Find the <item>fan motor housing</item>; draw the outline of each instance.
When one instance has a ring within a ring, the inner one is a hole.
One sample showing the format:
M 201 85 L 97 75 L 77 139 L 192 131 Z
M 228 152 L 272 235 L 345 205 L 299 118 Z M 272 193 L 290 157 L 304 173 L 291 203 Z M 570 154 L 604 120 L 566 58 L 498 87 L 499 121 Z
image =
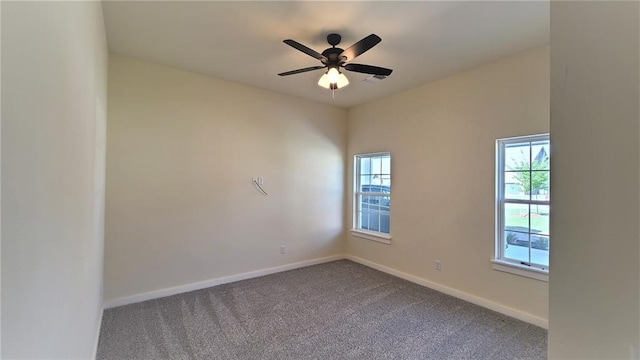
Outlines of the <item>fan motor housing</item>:
M 340 55 L 344 50 L 340 48 L 332 47 L 334 48 L 329 48 L 323 51 L 322 54 L 324 56 L 329 60 L 325 62 L 322 63 L 329 64 L 334 64 L 332 63 L 338 64 L 345 61 L 346 57 L 344 56 L 340 57 Z

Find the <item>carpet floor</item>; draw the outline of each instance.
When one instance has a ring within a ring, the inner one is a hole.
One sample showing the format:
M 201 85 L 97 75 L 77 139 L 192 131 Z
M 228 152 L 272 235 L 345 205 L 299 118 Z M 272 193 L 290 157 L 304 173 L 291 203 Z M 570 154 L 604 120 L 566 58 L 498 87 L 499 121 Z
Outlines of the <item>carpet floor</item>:
M 444 359 L 546 359 L 547 331 L 543 329 L 347 260 L 333 262 L 284 272 L 106 310 L 103 316 L 97 359 L 129 360 L 142 359 Z

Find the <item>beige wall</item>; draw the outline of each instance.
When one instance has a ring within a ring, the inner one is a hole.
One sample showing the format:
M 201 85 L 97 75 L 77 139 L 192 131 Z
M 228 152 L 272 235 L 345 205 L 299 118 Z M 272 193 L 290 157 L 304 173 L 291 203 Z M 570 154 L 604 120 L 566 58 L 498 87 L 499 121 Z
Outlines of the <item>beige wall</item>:
M 548 283 L 493 270 L 490 261 L 494 253 L 494 234 L 495 140 L 499 138 L 549 132 L 549 48 L 540 48 L 351 109 L 348 115 L 348 183 L 352 184 L 353 154 L 390 150 L 392 158 L 392 197 L 391 226 L 392 244 L 388 245 L 352 236 L 347 236 L 347 253 L 480 298 L 547 320 Z M 348 226 L 352 225 L 352 203 L 347 201 Z M 442 272 L 434 269 L 435 259 L 442 261 Z
M 105 271 L 105 300 L 110 301 L 157 290 L 343 253 L 344 239 L 344 174 L 346 143 L 346 110 L 316 103 L 114 55 L 110 57 L 106 217 Z M 250 181 L 253 176 L 262 176 L 268 196 L 261 195 Z M 286 254 L 280 255 L 280 245 L 286 245 Z
M 640 265 L 639 194 L 640 183 L 639 108 L 639 4 L 635 2 L 568 2 L 558 1 L 551 4 L 551 140 L 553 149 L 551 184 L 554 194 L 551 216 L 551 233 L 554 240 L 551 253 L 549 347 L 549 359 L 640 359 L 638 348 L 640 333 Z
M 2 6 L 2 109 L 1 169 L 2 177 L 2 358 L 55 359 L 87 359 L 93 356 L 102 308 L 103 229 L 107 60 L 107 48 L 100 2 L 3 2 Z

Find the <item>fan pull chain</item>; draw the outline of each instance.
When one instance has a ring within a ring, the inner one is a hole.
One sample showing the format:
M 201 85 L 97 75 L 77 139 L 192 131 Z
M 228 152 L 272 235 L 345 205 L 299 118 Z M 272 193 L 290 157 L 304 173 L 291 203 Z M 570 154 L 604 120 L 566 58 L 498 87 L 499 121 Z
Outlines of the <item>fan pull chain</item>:
M 335 103 L 335 89 L 332 89 L 332 102 Z

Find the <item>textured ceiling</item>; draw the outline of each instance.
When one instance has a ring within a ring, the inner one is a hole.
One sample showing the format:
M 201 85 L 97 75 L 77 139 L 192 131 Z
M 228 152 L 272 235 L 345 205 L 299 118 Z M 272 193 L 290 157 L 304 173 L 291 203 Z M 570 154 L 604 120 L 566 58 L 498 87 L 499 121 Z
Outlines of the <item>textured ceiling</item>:
M 111 52 L 277 92 L 344 107 L 350 107 L 410 88 L 532 48 L 549 43 L 549 5 L 547 1 L 526 2 L 522 1 L 420 2 L 353 2 L 261 1 L 257 2 L 125 1 L 104 1 L 103 6 L 109 48 Z M 388 78 L 376 83 L 363 82 L 368 75 L 344 71 L 352 84 L 336 91 L 334 101 L 330 91 L 319 87 L 316 82 L 322 74 L 322 70 L 284 77 L 276 76 L 281 72 L 321 64 L 317 60 L 284 44 L 282 40 L 293 39 L 319 52 L 327 48 L 326 35 L 334 31 L 343 37 L 339 47 L 345 48 L 373 32 L 382 38 L 382 42 L 353 62 L 390 68 L 395 71 Z

